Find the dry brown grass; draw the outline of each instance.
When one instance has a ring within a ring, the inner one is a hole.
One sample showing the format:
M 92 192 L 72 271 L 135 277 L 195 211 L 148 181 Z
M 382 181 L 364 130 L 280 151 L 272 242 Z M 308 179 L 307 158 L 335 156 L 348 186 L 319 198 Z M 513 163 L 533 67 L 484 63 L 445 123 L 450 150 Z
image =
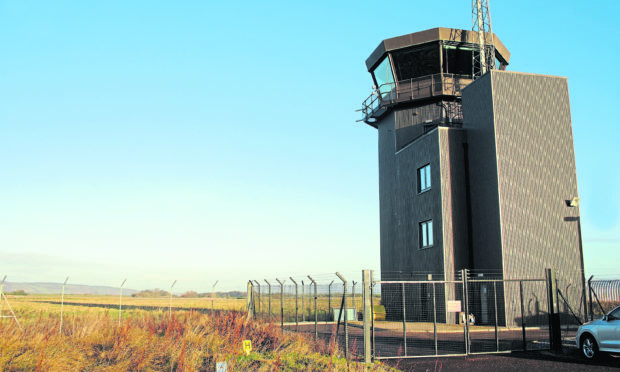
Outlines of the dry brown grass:
M 0 325 L 0 371 L 212 371 L 216 362 L 227 361 L 229 371 L 326 371 L 363 370 L 363 365 L 345 360 L 336 346 L 316 343 L 300 334 L 283 334 L 275 324 L 249 320 L 240 312 L 230 311 L 212 315 L 189 311 L 174 312 L 171 318 L 164 311 L 132 312 L 118 326 L 118 319 L 113 312 L 89 309 L 86 313 L 69 309 L 63 318 L 63 334 L 59 334 L 59 315 L 39 309 L 28 310 L 21 306 L 16 307 L 23 331 L 7 318 Z M 253 341 L 253 352 L 249 355 L 244 355 L 241 342 L 246 339 Z M 373 365 L 372 370 L 387 370 L 382 365 Z

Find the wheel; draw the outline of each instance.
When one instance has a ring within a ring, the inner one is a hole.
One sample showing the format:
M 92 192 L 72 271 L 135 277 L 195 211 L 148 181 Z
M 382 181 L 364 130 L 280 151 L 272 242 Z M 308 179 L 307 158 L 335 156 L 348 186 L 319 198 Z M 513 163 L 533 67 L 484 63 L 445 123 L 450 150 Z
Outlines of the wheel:
M 598 346 L 594 338 L 590 335 L 587 335 L 582 338 L 581 345 L 581 350 L 584 356 L 588 359 L 593 359 L 597 357 L 598 353 Z

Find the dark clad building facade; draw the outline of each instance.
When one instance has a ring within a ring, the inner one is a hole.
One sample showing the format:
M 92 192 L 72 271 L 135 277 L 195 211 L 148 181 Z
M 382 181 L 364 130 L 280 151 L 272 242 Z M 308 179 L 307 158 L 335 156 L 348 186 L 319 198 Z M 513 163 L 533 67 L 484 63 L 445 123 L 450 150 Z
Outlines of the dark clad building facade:
M 491 70 L 472 83 L 471 58 L 477 52 L 472 32 L 452 29 L 434 29 L 383 41 L 366 62 L 377 88 L 363 104 L 364 121 L 378 130 L 380 194 L 381 274 L 383 280 L 426 280 L 454 280 L 457 270 L 467 269 L 505 279 L 542 278 L 547 267 L 557 270 L 563 283 L 578 291 L 583 289 L 583 264 L 580 241 L 579 208 L 568 208 L 566 201 L 578 196 L 568 90 L 566 78 L 503 71 L 508 64 L 510 54 L 495 35 L 497 69 Z M 506 317 L 513 311 L 513 288 L 502 288 Z M 442 293 L 446 301 L 457 299 L 458 293 Z M 570 306 L 579 309 L 578 301 Z M 423 301 L 423 293 L 417 300 Z

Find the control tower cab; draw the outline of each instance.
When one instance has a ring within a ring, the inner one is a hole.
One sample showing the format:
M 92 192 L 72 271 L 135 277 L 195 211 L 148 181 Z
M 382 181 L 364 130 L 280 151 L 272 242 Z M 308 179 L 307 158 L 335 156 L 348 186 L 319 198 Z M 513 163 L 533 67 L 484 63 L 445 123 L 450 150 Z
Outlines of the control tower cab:
M 463 88 L 472 82 L 474 67 L 473 62 L 479 53 L 478 32 L 448 28 L 435 28 L 410 34 L 383 40 L 366 61 L 366 65 L 372 76 L 374 87 L 373 92 L 362 104 L 362 121 L 376 128 L 385 115 L 392 110 L 401 119 L 397 121 L 397 142 L 401 148 L 419 136 L 439 125 L 459 126 L 462 122 L 461 97 Z M 509 62 L 510 54 L 497 36 L 493 36 L 496 68 L 504 71 Z M 400 109 L 407 109 L 410 115 L 399 115 Z

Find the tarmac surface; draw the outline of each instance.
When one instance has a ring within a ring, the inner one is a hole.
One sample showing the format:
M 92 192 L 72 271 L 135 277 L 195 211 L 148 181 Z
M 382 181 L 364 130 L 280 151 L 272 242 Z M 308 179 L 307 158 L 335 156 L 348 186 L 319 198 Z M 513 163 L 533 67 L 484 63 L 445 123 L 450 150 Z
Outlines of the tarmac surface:
M 620 356 L 613 356 L 604 354 L 598 359 L 594 361 L 587 360 L 581 356 L 577 348 L 566 348 L 563 354 L 555 355 L 548 351 L 535 351 L 480 355 L 465 357 L 452 357 L 388 360 L 382 363 L 403 371 L 457 371 L 462 372 L 473 371 L 477 372 L 496 371 L 614 371 L 620 371 Z

